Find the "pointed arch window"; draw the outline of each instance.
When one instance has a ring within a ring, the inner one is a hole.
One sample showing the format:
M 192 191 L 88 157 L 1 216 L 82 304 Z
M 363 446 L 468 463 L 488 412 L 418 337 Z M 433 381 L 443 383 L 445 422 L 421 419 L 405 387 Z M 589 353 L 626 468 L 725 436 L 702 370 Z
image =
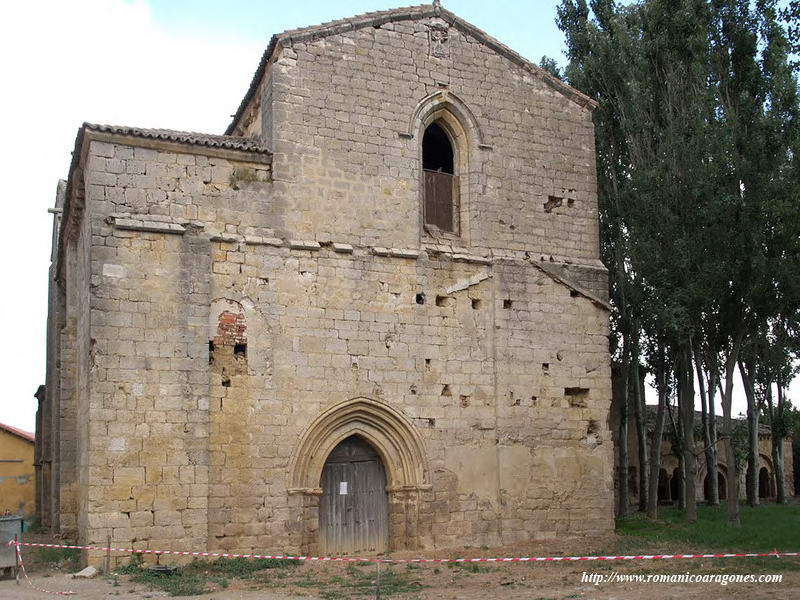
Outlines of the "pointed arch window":
M 425 225 L 428 230 L 435 228 L 441 232 L 458 234 L 458 205 L 459 183 L 455 168 L 456 162 L 455 150 L 451 137 L 438 121 L 434 121 L 425 130 L 422 143 L 423 191 L 424 197 L 423 208 Z

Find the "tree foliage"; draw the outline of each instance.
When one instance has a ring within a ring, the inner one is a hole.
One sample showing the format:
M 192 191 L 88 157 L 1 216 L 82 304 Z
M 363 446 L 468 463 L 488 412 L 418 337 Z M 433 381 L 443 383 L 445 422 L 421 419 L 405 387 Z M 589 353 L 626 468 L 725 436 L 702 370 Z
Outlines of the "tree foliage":
M 795 373 L 788 367 L 797 356 L 798 308 L 800 304 L 800 195 L 798 89 L 790 57 L 798 42 L 798 1 L 781 8 L 775 0 L 642 0 L 625 6 L 611 0 L 562 0 L 556 21 L 566 37 L 568 63 L 564 74 L 567 81 L 597 101 L 595 116 L 602 257 L 610 272 L 610 295 L 612 302 L 612 349 L 617 361 L 641 360 L 654 374 L 668 355 L 675 373 L 683 432 L 689 432 L 682 441 L 688 485 L 693 485 L 693 355 L 707 372 L 710 384 L 723 381 L 724 436 L 733 437 L 730 409 L 733 372 L 742 352 L 758 361 L 757 383 L 763 391 L 776 384 L 785 389 Z M 733 490 L 728 491 L 732 520 L 739 519 Z

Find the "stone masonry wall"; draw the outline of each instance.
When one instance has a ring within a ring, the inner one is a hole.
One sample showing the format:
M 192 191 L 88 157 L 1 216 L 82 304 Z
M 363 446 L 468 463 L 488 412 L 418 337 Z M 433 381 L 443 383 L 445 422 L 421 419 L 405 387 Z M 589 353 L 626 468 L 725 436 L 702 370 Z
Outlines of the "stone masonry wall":
M 441 18 L 383 24 L 310 41 L 297 41 L 280 52 L 271 70 L 275 193 L 285 220 L 275 227 L 294 237 L 343 235 L 366 245 L 413 247 L 420 243 L 420 132 L 408 128 L 416 107 L 427 96 L 443 89 L 459 98 L 474 115 L 475 127 L 463 122 L 471 141 L 458 149 L 468 155 L 469 173 L 462 173 L 462 243 L 476 250 L 517 250 L 584 263 L 598 260 L 598 235 L 593 123 L 590 110 L 579 106 L 541 80 L 455 27 L 448 27 L 444 58 L 433 55 L 429 40 L 430 28 L 448 26 Z M 475 131 L 479 129 L 484 147 L 478 147 Z M 411 132 L 414 138 L 399 136 Z
M 299 437 L 318 414 L 331 405 L 360 395 L 396 406 L 423 436 L 428 454 L 431 488 L 414 501 L 420 519 L 411 540 L 393 537 L 393 546 L 454 547 L 469 542 L 487 546 L 566 534 L 607 531 L 611 526 L 611 446 L 606 430 L 609 390 L 606 311 L 530 265 L 524 252 L 463 263 L 455 254 L 432 247 L 421 251 L 293 241 L 256 235 L 269 232 L 250 225 L 272 209 L 274 183 L 238 180 L 232 175 L 242 164 L 203 156 L 92 142 L 87 171 L 93 240 L 91 314 L 94 369 L 89 405 L 90 437 L 84 477 L 91 496 L 85 510 L 87 542 L 102 542 L 110 531 L 114 542 L 153 547 L 247 550 L 315 549 L 314 519 L 297 528 L 302 511 L 287 493 L 287 464 Z M 121 185 L 131 169 L 143 171 L 134 195 Z
M 306 431 L 324 411 L 358 397 L 393 408 L 424 445 L 424 483 L 390 490 L 391 549 L 494 545 L 565 536 L 606 533 L 613 528 L 613 457 L 607 422 L 611 398 L 604 271 L 598 259 L 593 133 L 590 112 L 454 27 L 449 27 L 445 49 L 431 50 L 428 29 L 443 23 L 436 19 L 384 24 L 283 48 L 268 74 L 269 106 L 253 106 L 248 132 L 272 139 L 272 164 L 259 154 L 109 135 L 87 141 L 84 164 L 87 210 L 82 222 L 90 241 L 89 277 L 70 280 L 69 306 L 88 296 L 88 319 L 74 321 L 75 338 L 89 341 L 88 385 L 75 383 L 85 441 L 78 445 L 78 472 L 87 496 L 75 504 L 82 540 L 155 548 L 315 552 L 318 538 L 317 495 L 313 489 L 290 489 L 290 464 Z M 436 240 L 423 232 L 420 221 L 420 131 L 408 131 L 423 97 L 445 89 L 468 109 L 457 151 L 462 183 L 461 237 Z M 68 361 L 62 365 L 66 387 L 71 375 Z

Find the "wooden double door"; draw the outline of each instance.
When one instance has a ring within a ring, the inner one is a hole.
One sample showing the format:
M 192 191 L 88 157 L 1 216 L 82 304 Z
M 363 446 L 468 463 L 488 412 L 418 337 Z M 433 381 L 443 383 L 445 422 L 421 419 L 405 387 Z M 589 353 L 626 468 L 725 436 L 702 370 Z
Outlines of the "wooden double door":
M 384 465 L 375 450 L 365 441 L 357 436 L 351 436 L 336 446 L 327 459 L 323 470 L 321 483 L 323 491 L 319 509 L 320 533 L 320 551 L 326 555 L 333 555 L 386 552 L 388 546 L 388 501 L 386 489 L 387 481 Z

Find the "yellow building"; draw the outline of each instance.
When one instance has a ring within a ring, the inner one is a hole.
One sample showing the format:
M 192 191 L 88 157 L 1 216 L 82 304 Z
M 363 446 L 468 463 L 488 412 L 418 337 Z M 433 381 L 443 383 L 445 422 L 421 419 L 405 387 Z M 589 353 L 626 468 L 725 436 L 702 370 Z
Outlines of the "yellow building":
M 35 503 L 35 478 L 34 455 L 35 438 L 33 434 L 2 423 L 0 423 L 0 514 L 21 514 L 28 517 L 33 515 Z

